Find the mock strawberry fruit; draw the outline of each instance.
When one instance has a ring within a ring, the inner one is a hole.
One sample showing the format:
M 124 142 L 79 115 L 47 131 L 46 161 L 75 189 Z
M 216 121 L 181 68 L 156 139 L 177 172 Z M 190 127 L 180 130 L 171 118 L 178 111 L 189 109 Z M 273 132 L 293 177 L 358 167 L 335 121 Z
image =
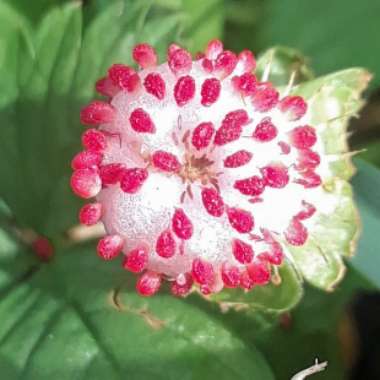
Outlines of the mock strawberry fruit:
M 204 53 L 193 60 L 189 52 L 174 44 L 168 48 L 167 62 L 159 65 L 156 51 L 147 44 L 136 45 L 132 55 L 139 69 L 120 64 L 111 66 L 107 76 L 97 82 L 96 89 L 108 99 L 91 103 L 81 111 L 82 124 L 92 126 L 82 135 L 83 151 L 74 158 L 71 185 L 75 193 L 84 198 L 96 197 L 96 201 L 84 206 L 79 215 L 80 221 L 87 226 L 102 220 L 108 234 L 98 244 L 98 255 L 107 261 L 123 254 L 122 267 L 131 272 L 138 273 L 137 290 L 143 297 L 155 294 L 164 280 L 170 281 L 172 293 L 180 297 L 189 294 L 195 283 L 204 295 L 218 292 L 225 288 L 241 288 L 247 291 L 270 282 L 276 266 L 281 266 L 284 260 L 292 261 L 291 247 L 300 247 L 307 243 L 311 231 L 315 230 L 319 217 L 333 214 L 336 203 L 324 187 L 324 181 L 329 177 L 328 160 L 318 128 L 312 125 L 306 98 L 291 95 L 254 75 L 255 59 L 251 52 L 245 51 L 237 55 L 225 49 L 220 41 L 214 40 L 209 43 Z

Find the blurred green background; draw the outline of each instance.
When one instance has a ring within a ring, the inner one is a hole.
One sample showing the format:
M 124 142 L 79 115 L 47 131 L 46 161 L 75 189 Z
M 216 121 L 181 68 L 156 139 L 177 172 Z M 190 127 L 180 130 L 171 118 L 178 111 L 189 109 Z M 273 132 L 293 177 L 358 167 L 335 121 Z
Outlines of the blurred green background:
M 378 316 L 379 300 L 376 292 L 380 284 L 379 234 L 380 228 L 380 175 L 375 166 L 380 167 L 380 2 L 376 0 L 336 0 L 330 1 L 278 0 L 0 0 L 0 198 L 0 315 L 0 379 L 6 379 L 186 379 L 289 379 L 298 371 L 312 364 L 315 358 L 329 361 L 328 370 L 312 379 L 380 380 L 379 368 L 373 364 L 379 357 L 379 326 L 377 321 L 360 319 L 363 308 L 361 300 L 365 298 L 365 314 Z M 235 50 L 248 48 L 259 54 L 274 46 L 287 46 L 300 52 L 292 51 L 296 61 L 319 76 L 353 66 L 366 67 L 374 76 L 365 95 L 367 102 L 359 117 L 351 121 L 350 145 L 353 150 L 365 150 L 358 155 L 359 174 L 353 180 L 365 230 L 359 246 L 360 255 L 350 263 L 346 278 L 333 294 L 328 294 L 307 285 L 303 299 L 294 310 L 274 315 L 256 310 L 250 313 L 220 313 L 217 307 L 193 297 L 185 301 L 164 297 L 146 303 L 128 291 L 122 300 L 129 305 L 127 314 L 105 310 L 104 300 L 114 280 L 120 279 L 120 273 L 86 257 L 92 257 L 93 244 L 72 248 L 66 245 L 63 232 L 75 222 L 79 201 L 72 196 L 67 185 L 70 172 L 69 163 L 80 142 L 79 110 L 93 95 L 93 84 L 113 62 L 130 62 L 130 49 L 136 42 L 147 41 L 155 45 L 163 58 L 168 44 L 176 40 L 194 52 L 203 49 L 208 40 L 217 37 L 223 39 L 226 47 Z M 53 266 L 36 264 L 29 247 L 19 241 L 15 225 L 30 228 L 53 239 L 63 259 Z M 165 328 L 151 328 L 157 325 L 145 308 L 169 322 Z

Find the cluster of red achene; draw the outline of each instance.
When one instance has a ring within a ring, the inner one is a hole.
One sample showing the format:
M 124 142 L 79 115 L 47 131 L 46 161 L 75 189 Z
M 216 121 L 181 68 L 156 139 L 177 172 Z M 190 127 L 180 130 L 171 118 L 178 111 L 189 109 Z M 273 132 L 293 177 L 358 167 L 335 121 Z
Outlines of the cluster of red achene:
M 100 127 L 87 129 L 82 136 L 83 151 L 73 158 L 71 185 L 74 192 L 85 199 L 95 197 L 97 201 L 84 205 L 79 214 L 80 223 L 91 226 L 102 219 L 108 234 L 100 240 L 97 249 L 100 257 L 108 261 L 123 252 L 123 268 L 135 273 L 142 273 L 137 282 L 137 291 L 146 297 L 157 292 L 163 279 L 170 280 L 172 294 L 184 296 L 197 282 L 203 295 L 220 291 L 223 287 L 250 290 L 255 286 L 267 284 L 271 280 L 272 268 L 281 264 L 286 254 L 284 243 L 303 246 L 308 236 L 307 224 L 317 209 L 310 199 L 316 199 L 321 182 L 317 169 L 320 163 L 320 154 L 311 148 L 318 146 L 315 129 L 306 123 L 307 105 L 303 98 L 280 93 L 272 84 L 254 75 L 256 63 L 253 54 L 246 50 L 237 55 L 225 49 L 219 40 L 209 42 L 204 53 L 198 54 L 194 60 L 189 52 L 173 44 L 168 49 L 167 62 L 159 66 L 156 51 L 149 44 L 138 44 L 133 50 L 133 58 L 139 67 L 139 71 L 121 63 L 111 66 L 107 75 L 96 83 L 97 92 L 107 97 L 106 101 L 93 101 L 81 111 L 82 124 Z

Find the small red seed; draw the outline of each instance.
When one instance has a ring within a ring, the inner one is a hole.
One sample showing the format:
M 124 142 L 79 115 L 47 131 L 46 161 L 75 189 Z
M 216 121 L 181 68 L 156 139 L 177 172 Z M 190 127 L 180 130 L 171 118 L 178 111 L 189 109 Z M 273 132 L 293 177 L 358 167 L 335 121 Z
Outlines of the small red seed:
M 95 88 L 98 93 L 105 96 L 111 97 L 115 95 L 118 91 L 117 87 L 113 85 L 112 81 L 107 77 L 104 77 L 99 79 L 96 83 Z
M 223 124 L 216 132 L 214 141 L 215 145 L 219 145 L 219 146 L 227 144 L 233 141 L 235 141 L 239 139 L 242 132 L 242 127 L 239 125 L 227 124 Z
M 252 52 L 248 50 L 243 50 L 238 56 L 238 58 L 237 69 L 240 70 L 245 73 L 251 73 L 256 67 L 256 63 L 255 58 Z
M 158 292 L 159 288 L 160 288 L 162 279 L 160 274 L 151 271 L 147 271 L 140 277 L 136 284 L 136 289 L 138 293 L 142 296 L 148 297 L 153 295 Z
M 104 134 L 100 131 L 96 129 L 91 128 L 86 131 L 82 134 L 82 145 L 87 149 L 93 151 L 103 151 L 106 147 L 106 138 Z
M 140 84 L 140 78 L 138 74 L 136 73 L 135 73 L 128 78 L 123 85 L 122 89 L 126 89 L 128 92 L 132 92 L 138 88 Z
M 148 258 L 149 258 L 147 249 L 144 247 L 137 247 L 129 252 L 124 258 L 123 261 L 123 268 L 130 271 L 134 273 L 139 273 L 143 271 L 146 267 L 148 263 Z
M 303 209 L 294 217 L 299 220 L 304 220 L 309 218 L 314 215 L 314 214 L 316 211 L 316 207 L 310 203 L 307 202 L 303 200 L 302 203 L 302 205 Z
M 176 102 L 179 106 L 183 106 L 187 103 L 194 97 L 195 93 L 195 83 L 194 79 L 190 76 L 186 75 L 188 76 L 184 76 L 180 77 L 175 85 L 174 90 L 174 95 Z
M 213 188 L 203 188 L 201 193 L 202 199 L 203 204 L 208 214 L 209 214 L 215 217 L 219 217 L 223 215 L 224 211 L 224 203 L 222 198 L 220 194 Z
M 226 288 L 235 288 L 239 285 L 240 279 L 240 272 L 238 267 L 234 266 L 231 265 L 226 262 L 222 264 L 221 270 L 221 274 L 222 280 Z
M 113 259 L 119 255 L 123 247 L 124 242 L 122 237 L 118 235 L 114 234 L 116 235 L 108 235 L 99 240 L 97 247 L 97 252 L 100 257 L 105 260 L 109 260 Z
M 265 285 L 269 283 L 271 276 L 270 270 L 268 267 L 268 265 L 263 262 L 259 261 L 256 262 L 251 264 L 247 266 L 247 270 L 249 275 L 251 279 L 255 285 Z
M 277 135 L 277 129 L 269 117 L 265 117 L 267 118 L 262 119 L 258 125 L 256 126 L 255 130 L 252 135 L 252 137 L 262 142 L 267 142 L 273 140 Z
M 178 159 L 175 155 L 168 152 L 162 151 L 160 150 L 155 152 L 152 155 L 152 162 L 154 167 L 161 170 L 165 172 L 177 172 L 181 169 L 181 165 Z
M 118 183 L 120 180 L 124 170 L 126 169 L 125 165 L 120 163 L 112 163 L 110 164 L 102 165 L 99 169 L 99 174 L 101 178 L 103 187 L 105 187 L 109 185 L 113 185 Z
M 33 241 L 32 246 L 33 250 L 41 261 L 46 262 L 50 261 L 53 257 L 54 253 L 54 247 L 50 240 L 47 238 L 43 236 L 39 236 Z
M 278 106 L 280 110 L 288 115 L 289 120 L 293 121 L 298 120 L 305 115 L 305 114 L 307 110 L 307 104 L 303 98 L 299 96 L 287 96 L 280 101 Z
M 184 49 L 180 48 L 178 48 L 174 50 L 173 49 L 168 51 L 168 65 L 172 72 L 177 75 L 186 73 L 190 71 L 192 66 L 192 58 L 190 53 Z
M 144 86 L 147 92 L 152 95 L 156 97 L 157 99 L 162 100 L 165 96 L 166 90 L 166 86 L 164 81 L 161 75 L 157 73 L 150 73 L 145 77 L 144 82 Z
M 302 173 L 302 178 L 296 179 L 294 182 L 298 184 L 302 185 L 306 188 L 312 188 L 317 187 L 322 184 L 322 180 L 320 176 L 312 170 L 308 170 Z
M 141 108 L 136 108 L 130 115 L 129 119 L 132 129 L 140 133 L 154 133 L 155 131 L 155 126 L 151 118 L 148 113 Z
M 223 51 L 223 44 L 220 40 L 214 39 L 209 42 L 205 50 L 205 54 L 208 59 L 213 60 L 217 58 Z
M 309 149 L 300 149 L 302 150 L 298 150 L 298 161 L 296 167 L 297 170 L 302 171 L 313 169 L 315 169 L 320 163 L 320 157 L 318 153 L 313 151 Z
M 71 163 L 71 166 L 73 170 L 88 168 L 93 167 L 97 167 L 101 164 L 103 157 L 102 153 L 94 151 L 87 150 L 85 151 L 79 152 L 79 153 L 75 155 Z
M 258 89 L 252 96 L 252 103 L 256 110 L 256 111 L 261 112 L 266 112 L 268 111 L 277 105 L 279 97 L 279 94 L 273 87 L 267 86 L 259 88 Z
M 260 259 L 264 258 L 271 264 L 275 265 L 279 265 L 283 262 L 284 256 L 283 250 L 281 244 L 276 241 L 273 240 L 269 245 L 269 252 L 261 253 L 259 254 Z
M 146 43 L 142 43 L 135 46 L 132 53 L 133 58 L 138 65 L 143 68 L 146 68 L 151 67 L 157 65 L 158 60 L 156 52 L 154 48 L 150 45 Z
M 186 240 L 190 239 L 193 233 L 193 225 L 191 221 L 182 209 L 176 209 L 172 219 L 172 228 L 177 237 L 181 239 Z
M 203 122 L 198 125 L 193 131 L 192 138 L 192 145 L 198 150 L 200 150 L 208 147 L 210 143 L 214 133 L 214 127 L 213 123 L 209 122 Z
M 222 123 L 230 123 L 237 124 L 243 126 L 247 125 L 250 121 L 249 117 L 247 113 L 244 109 L 238 109 L 227 113 Z
M 289 180 L 288 169 L 282 164 L 278 163 L 278 164 L 269 165 L 261 169 L 261 171 L 264 181 L 265 185 L 274 188 L 283 188 L 288 184 Z
M 249 152 L 245 150 L 240 150 L 230 155 L 224 159 L 224 166 L 227 168 L 235 168 L 240 167 L 250 162 L 253 156 L 252 153 Z
M 123 64 L 113 64 L 108 70 L 109 77 L 113 84 L 116 86 L 120 87 L 120 81 L 123 77 L 128 76 L 135 72 L 136 71 L 132 68 Z
M 284 233 L 286 239 L 288 243 L 295 246 L 299 246 L 303 245 L 306 241 L 308 237 L 308 233 L 306 228 L 305 227 L 297 218 L 293 218 L 288 227 Z
M 254 283 L 250 276 L 249 277 L 248 271 L 245 270 L 241 273 L 240 278 L 240 287 L 246 290 L 250 290 L 254 287 Z
M 167 55 L 172 55 L 176 50 L 181 49 L 183 49 L 180 46 L 174 43 L 170 44 L 167 51 Z
M 252 196 L 257 196 L 263 193 L 265 186 L 263 179 L 258 176 L 251 176 L 251 177 L 244 179 L 235 181 L 234 186 L 235 189 L 239 190 L 242 194 Z
M 169 230 L 166 230 L 161 233 L 157 240 L 156 245 L 156 251 L 159 256 L 164 258 L 168 258 L 172 257 L 175 253 L 176 249 L 176 243 L 172 234 Z
M 240 76 L 236 76 L 232 78 L 232 82 L 234 87 L 238 91 L 244 96 L 246 96 L 253 95 L 256 89 L 256 85 L 257 81 L 255 75 L 249 72 L 247 72 Z
M 270 264 L 278 266 L 281 265 L 284 259 L 284 255 L 283 252 L 276 252 L 276 254 L 272 253 L 269 253 L 268 257 L 268 261 Z
M 201 293 L 206 296 L 212 294 L 210 293 L 214 293 L 213 292 L 210 286 L 208 285 L 203 284 L 202 286 L 201 284 L 199 288 Z
M 177 278 L 173 283 L 171 287 L 171 291 L 173 295 L 177 296 L 182 297 L 186 296 L 190 291 L 193 284 L 193 280 L 191 275 L 189 273 L 185 273 L 177 276 Z
M 293 130 L 289 132 L 289 136 L 291 145 L 299 149 L 306 149 L 311 147 L 316 143 L 317 139 L 316 133 L 314 128 L 310 126 L 307 125 L 294 128 Z
M 221 90 L 221 86 L 220 81 L 216 78 L 207 78 L 203 83 L 201 89 L 201 104 L 204 106 L 209 106 L 216 102 L 218 100 Z
M 230 223 L 232 227 L 233 228 L 240 233 L 247 233 L 251 231 L 253 229 L 254 225 L 254 219 L 250 212 L 237 208 L 228 208 L 227 211 L 228 218 Z
M 125 169 L 122 173 L 120 181 L 120 187 L 124 192 L 132 194 L 137 192 L 141 187 L 148 177 L 148 173 L 146 169 L 138 168 L 132 168 L 130 169 Z
M 237 64 L 237 59 L 236 55 L 232 52 L 227 50 L 225 50 L 218 55 L 215 61 L 215 70 L 221 72 L 223 76 L 224 77 L 225 77 L 231 74 L 235 68 Z
M 212 73 L 214 69 L 214 65 L 212 60 L 205 58 L 202 61 L 202 66 L 205 72 L 210 73 Z
M 253 258 L 254 254 L 254 252 L 252 246 L 239 239 L 234 239 L 232 243 L 232 248 L 233 254 L 235 258 L 239 263 L 243 264 L 247 264 L 251 262 Z
M 96 224 L 100 220 L 102 213 L 102 204 L 98 202 L 95 203 L 87 204 L 83 206 L 80 210 L 79 215 L 79 220 L 81 224 L 89 226 Z
M 72 189 L 75 194 L 83 198 L 87 199 L 93 197 L 97 195 L 101 189 L 101 180 L 96 169 L 92 168 L 85 168 L 83 169 L 79 169 L 74 171 L 72 175 L 70 184 Z
M 195 259 L 194 260 L 192 266 L 192 274 L 194 281 L 202 285 L 212 285 L 214 281 L 214 277 L 215 275 L 214 270 L 212 264 L 199 258 Z
M 80 113 L 80 119 L 82 124 L 89 125 L 95 125 L 107 123 L 111 123 L 114 119 L 115 115 L 115 110 L 112 105 L 97 100 L 92 102 L 83 108 Z
M 259 254 L 259 258 L 263 261 L 267 261 L 270 264 L 278 266 L 282 264 L 284 256 L 282 252 L 279 251 L 278 253 L 264 252 L 263 252 Z
M 138 75 L 133 68 L 122 64 L 114 64 L 108 71 L 109 77 L 113 84 L 123 90 L 126 90 L 130 92 L 134 91 L 137 87 L 139 85 L 140 79 Z
M 242 132 L 242 127 L 248 123 L 249 123 L 249 118 L 247 112 L 244 110 L 237 110 L 228 113 L 223 120 L 220 128 L 216 132 L 214 143 L 217 145 L 221 146 L 236 140 L 239 139 Z

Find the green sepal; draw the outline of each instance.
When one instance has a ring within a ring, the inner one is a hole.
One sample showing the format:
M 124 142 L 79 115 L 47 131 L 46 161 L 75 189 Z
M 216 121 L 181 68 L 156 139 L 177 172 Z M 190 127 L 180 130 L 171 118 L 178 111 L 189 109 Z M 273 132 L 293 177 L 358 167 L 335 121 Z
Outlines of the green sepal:
M 320 242 L 310 237 L 302 247 L 298 247 L 287 245 L 287 247 L 292 256 L 295 265 L 305 279 L 313 285 L 320 288 L 330 291 L 334 290 L 336 285 L 345 273 L 345 267 L 341 257 L 333 252 L 327 252 L 321 247 Z
M 352 188 L 350 184 L 343 180 L 337 179 L 331 183 L 328 189 L 330 194 L 334 195 L 336 207 L 331 214 L 322 214 L 317 217 L 315 224 L 310 234 L 317 240 L 319 244 L 325 252 L 330 252 L 342 256 L 349 257 L 353 255 L 355 250 L 356 244 L 360 230 L 360 222 L 359 215 L 354 202 Z
M 308 64 L 307 60 L 298 50 L 287 47 L 277 46 L 267 50 L 258 56 L 256 71 L 255 73 L 260 81 L 268 65 L 270 65 L 270 72 L 267 80 L 271 82 L 276 86 L 286 86 L 289 82 L 293 74 L 294 76 L 294 83 L 301 83 L 313 79 L 314 75 Z
M 326 195 L 334 198 L 333 202 L 335 207 L 332 213 L 326 214 L 320 213 L 316 215 L 313 225 L 309 228 L 309 236 L 307 241 L 303 246 L 297 247 L 287 244 L 286 245 L 294 261 L 295 266 L 306 280 L 315 286 L 331 292 L 342 278 L 345 272 L 345 266 L 343 261 L 343 257 L 351 257 L 355 251 L 356 245 L 360 230 L 359 216 L 354 203 L 351 186 L 344 180 L 336 179 L 325 188 Z

